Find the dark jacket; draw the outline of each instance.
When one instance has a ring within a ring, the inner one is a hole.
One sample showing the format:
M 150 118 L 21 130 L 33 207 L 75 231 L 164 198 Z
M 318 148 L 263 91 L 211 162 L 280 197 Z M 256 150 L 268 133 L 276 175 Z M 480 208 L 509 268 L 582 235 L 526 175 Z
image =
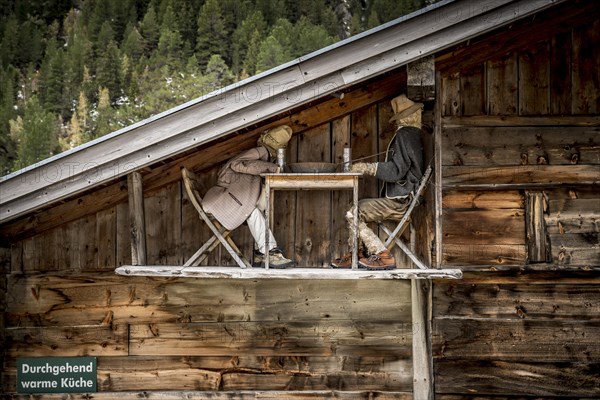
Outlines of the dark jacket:
M 421 130 L 414 127 L 401 127 L 396 132 L 388 147 L 385 162 L 381 162 L 377 163 L 376 177 L 384 181 L 384 185 L 381 196 L 388 198 L 403 198 L 416 190 L 423 175 L 424 170 L 423 159 L 423 148 L 421 138 Z

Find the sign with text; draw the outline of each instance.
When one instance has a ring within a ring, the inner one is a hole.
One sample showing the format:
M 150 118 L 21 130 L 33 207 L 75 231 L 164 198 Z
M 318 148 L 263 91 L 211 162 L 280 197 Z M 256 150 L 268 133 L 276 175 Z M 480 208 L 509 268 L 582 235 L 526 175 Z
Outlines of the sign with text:
M 88 393 L 97 391 L 97 362 L 95 357 L 45 357 L 41 358 L 17 358 L 17 393 Z

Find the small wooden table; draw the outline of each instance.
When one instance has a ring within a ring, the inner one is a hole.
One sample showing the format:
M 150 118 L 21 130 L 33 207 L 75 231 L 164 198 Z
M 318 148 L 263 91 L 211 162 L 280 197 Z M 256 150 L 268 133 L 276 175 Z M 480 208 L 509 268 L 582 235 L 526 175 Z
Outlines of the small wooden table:
M 272 221 L 274 190 L 342 190 L 353 189 L 353 220 L 355 228 L 354 232 L 358 232 L 358 181 L 362 174 L 351 172 L 345 172 L 343 173 L 277 173 L 261 174 L 265 179 L 266 211 L 265 209 L 266 229 L 265 239 L 266 248 L 268 248 L 271 219 Z M 358 269 L 358 239 L 355 233 L 352 238 L 352 269 Z M 268 257 L 265 257 L 265 269 L 269 268 Z

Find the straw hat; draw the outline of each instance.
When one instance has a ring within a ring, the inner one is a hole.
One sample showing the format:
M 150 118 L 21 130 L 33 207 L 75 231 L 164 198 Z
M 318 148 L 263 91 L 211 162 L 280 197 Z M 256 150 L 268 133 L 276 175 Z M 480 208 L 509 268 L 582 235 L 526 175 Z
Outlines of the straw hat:
M 272 157 L 275 157 L 277 153 L 277 149 L 285 148 L 292 136 L 292 129 L 286 125 L 282 125 L 266 131 L 261 135 L 257 143 L 267 148 Z
M 405 94 L 403 94 L 391 100 L 391 104 L 394 112 L 394 116 L 390 118 L 389 122 L 396 122 L 411 115 L 417 111 L 421 111 L 423 108 L 423 103 L 416 103 L 411 100 L 407 98 Z

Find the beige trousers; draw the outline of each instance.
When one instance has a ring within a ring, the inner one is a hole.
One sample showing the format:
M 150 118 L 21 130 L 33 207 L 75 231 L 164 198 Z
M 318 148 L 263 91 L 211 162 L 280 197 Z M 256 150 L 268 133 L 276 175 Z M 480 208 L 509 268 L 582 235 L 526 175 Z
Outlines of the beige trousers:
M 401 199 L 374 198 L 370 199 L 363 199 L 358 202 L 358 231 L 356 231 L 353 221 L 353 208 L 346 213 L 346 217 L 351 235 L 349 239 L 350 248 L 352 248 L 352 239 L 353 235 L 357 235 L 359 244 L 359 249 L 364 245 L 370 254 L 376 254 L 382 251 L 386 250 L 384 243 L 366 224 L 370 222 L 382 222 L 387 220 L 394 221 L 400 221 L 404 215 L 408 207 L 410 202 L 409 198 Z

